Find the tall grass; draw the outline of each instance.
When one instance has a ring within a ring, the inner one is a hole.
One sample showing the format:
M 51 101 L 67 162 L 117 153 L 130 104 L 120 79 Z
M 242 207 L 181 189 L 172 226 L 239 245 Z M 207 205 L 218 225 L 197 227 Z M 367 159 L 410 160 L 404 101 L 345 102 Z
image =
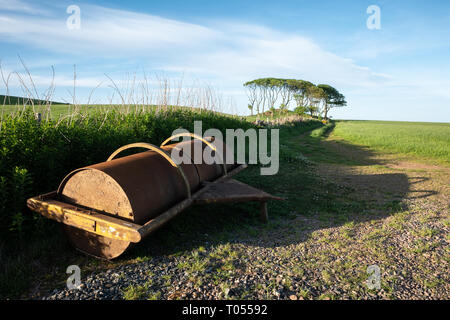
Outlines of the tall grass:
M 214 128 L 225 131 L 226 128 L 248 128 L 253 125 L 238 117 L 223 114 L 219 112 L 232 106 L 232 102 L 225 100 L 222 95 L 210 86 L 195 82 L 187 86 L 183 79 L 170 79 L 159 75 L 149 78 L 146 73 L 138 81 L 136 73 L 124 81 L 116 81 L 107 75 L 105 81 L 110 90 L 105 104 L 91 105 L 95 93 L 102 83 L 93 88 L 84 103 L 80 103 L 77 94 L 77 74 L 75 65 L 73 72 L 73 87 L 68 91 L 69 99 L 62 99 L 67 105 L 53 105 L 55 86 L 55 72 L 52 67 L 52 76 L 49 86 L 44 90 L 37 87 L 29 70 L 23 60 L 19 57 L 23 71 L 6 74 L 0 65 L 1 80 L 4 88 L 1 110 L 0 127 L 0 240 L 22 235 L 26 231 L 34 230 L 36 226 L 36 215 L 30 215 L 25 206 L 27 197 L 54 190 L 64 175 L 76 168 L 103 161 L 116 149 L 122 145 L 138 141 L 145 141 L 157 144 L 169 136 L 176 129 L 181 127 L 192 131 L 194 120 L 202 120 L 203 129 Z M 22 98 L 10 98 L 11 88 L 13 82 L 19 85 Z M 14 101 L 15 105 L 4 105 Z
M 31 111 L 27 112 L 20 117 L 4 116 L 3 127 L 0 133 L 0 191 L 1 195 L 0 210 L 0 235 L 7 235 L 32 228 L 34 223 L 25 209 L 26 198 L 35 195 L 54 190 L 64 175 L 76 168 L 103 161 L 116 149 L 122 145 L 138 141 L 146 141 L 159 144 L 176 129 L 181 127 L 193 131 L 194 120 L 202 120 L 203 129 L 216 128 L 224 132 L 228 128 L 250 128 L 252 124 L 240 118 L 223 115 L 209 111 L 174 108 L 175 109 L 159 110 L 153 109 L 147 112 L 137 112 L 121 113 L 116 111 L 80 116 L 64 122 L 50 121 L 37 122 Z
M 183 75 L 179 78 L 171 78 L 158 74 L 148 76 L 144 70 L 140 76 L 136 74 L 127 74 L 126 79 L 116 80 L 105 74 L 105 78 L 89 91 L 88 96 L 82 99 L 77 96 L 78 91 L 77 86 L 78 77 L 75 65 L 73 71 L 73 87 L 67 90 L 68 98 L 58 97 L 57 101 L 62 101 L 66 105 L 55 105 L 55 69 L 51 67 L 51 80 L 46 88 L 37 87 L 32 75 L 23 60 L 19 57 L 22 70 L 6 73 L 3 69 L 0 60 L 0 83 L 4 89 L 0 91 L 2 105 L 0 119 L 8 113 L 20 117 L 26 110 L 31 109 L 33 113 L 40 113 L 43 120 L 54 120 L 58 121 L 88 114 L 97 111 L 109 111 L 113 109 L 122 113 L 131 113 L 144 112 L 153 107 L 158 110 L 181 106 L 217 112 L 235 113 L 236 109 L 234 101 L 231 97 L 226 97 L 210 85 L 196 80 L 187 82 Z M 98 88 L 108 89 L 108 93 L 103 93 L 99 99 L 102 103 L 95 102 Z M 14 86 L 21 97 L 13 97 L 10 90 Z

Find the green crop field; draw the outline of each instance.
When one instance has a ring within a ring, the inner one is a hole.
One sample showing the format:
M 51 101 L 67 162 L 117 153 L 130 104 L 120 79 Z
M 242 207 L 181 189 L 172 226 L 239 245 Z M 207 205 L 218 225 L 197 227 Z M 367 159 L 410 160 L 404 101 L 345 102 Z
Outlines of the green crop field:
M 432 123 L 410 122 L 370 121 L 337 121 L 333 134 L 355 144 L 367 146 L 376 150 L 410 156 L 420 159 L 433 160 L 443 163 L 450 163 L 450 123 Z

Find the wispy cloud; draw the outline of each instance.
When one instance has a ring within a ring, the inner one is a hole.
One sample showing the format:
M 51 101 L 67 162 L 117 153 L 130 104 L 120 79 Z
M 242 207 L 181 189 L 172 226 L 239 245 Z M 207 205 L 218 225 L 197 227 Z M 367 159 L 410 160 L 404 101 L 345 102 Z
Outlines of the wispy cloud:
M 26 2 L 19 0 L 0 0 L 0 10 L 3 11 L 8 11 L 25 13 L 30 14 L 47 14 L 50 12 L 46 10 L 43 10 L 41 6 L 36 6 L 27 2 Z
M 65 22 L 68 15 L 63 11 L 52 17 L 39 17 L 22 14 L 0 14 L 0 35 L 6 40 L 30 45 L 53 52 L 78 55 L 87 55 L 93 58 L 123 58 L 124 54 L 131 58 L 143 58 L 165 70 L 194 72 L 197 76 L 220 77 L 222 82 L 231 81 L 242 81 L 253 77 L 270 76 L 305 78 L 320 82 L 329 82 L 339 85 L 354 83 L 361 85 L 369 85 L 383 80 L 384 76 L 373 72 L 368 68 L 360 66 L 351 61 L 324 50 L 310 39 L 298 35 L 281 32 L 260 26 L 224 22 L 213 26 L 208 26 L 183 22 L 150 15 L 89 5 L 81 5 L 81 30 L 70 30 L 66 28 Z
M 186 47 L 207 41 L 213 37 L 217 36 L 216 31 L 197 25 L 162 18 L 155 16 L 88 5 L 83 5 L 81 9 L 81 29 L 69 30 L 66 25 L 66 20 L 69 16 L 62 7 L 51 17 L 31 16 L 23 14 L 0 13 L 0 34 L 7 40 L 23 44 L 27 44 L 54 52 L 89 54 L 93 56 L 99 56 L 116 57 L 127 53 L 133 56 L 141 56 L 145 54 L 145 50 L 157 50 L 181 47 Z

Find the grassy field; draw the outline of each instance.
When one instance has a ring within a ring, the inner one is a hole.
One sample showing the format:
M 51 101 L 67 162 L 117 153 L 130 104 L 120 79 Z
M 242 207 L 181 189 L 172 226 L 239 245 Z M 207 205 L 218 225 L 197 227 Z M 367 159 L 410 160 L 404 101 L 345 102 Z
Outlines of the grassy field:
M 411 156 L 420 159 L 434 160 L 443 163 L 450 164 L 450 123 L 432 123 L 410 122 L 370 121 L 338 121 L 333 134 L 346 140 L 358 145 L 363 145 L 380 151 Z

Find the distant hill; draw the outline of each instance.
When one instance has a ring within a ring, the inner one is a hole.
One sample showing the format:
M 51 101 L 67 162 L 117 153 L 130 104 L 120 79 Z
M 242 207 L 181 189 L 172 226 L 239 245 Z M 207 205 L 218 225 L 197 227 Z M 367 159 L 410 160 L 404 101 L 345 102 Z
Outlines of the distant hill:
M 47 101 L 43 100 L 35 99 L 23 98 L 25 97 L 10 96 L 0 95 L 0 105 L 23 105 L 25 104 L 30 105 L 34 102 L 34 105 L 42 105 L 47 103 Z M 69 103 L 66 103 L 51 101 L 51 104 L 61 104 L 66 105 Z

